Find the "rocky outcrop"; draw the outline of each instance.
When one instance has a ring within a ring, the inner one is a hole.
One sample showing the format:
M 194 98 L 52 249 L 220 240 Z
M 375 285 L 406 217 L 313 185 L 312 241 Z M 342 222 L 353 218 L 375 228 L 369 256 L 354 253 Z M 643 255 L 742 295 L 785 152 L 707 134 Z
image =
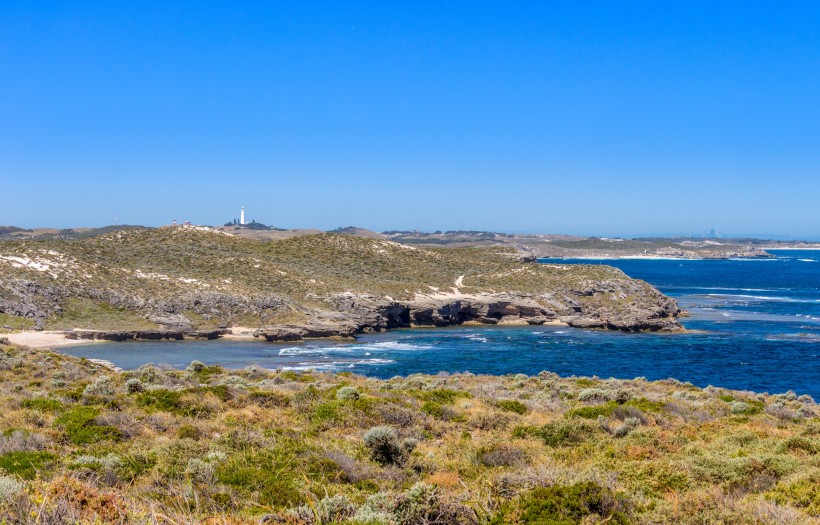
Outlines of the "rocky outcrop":
M 74 330 L 65 332 L 66 339 L 83 340 L 116 341 L 120 342 L 125 341 L 146 341 L 169 340 L 200 339 L 215 339 L 230 332 L 228 329 L 218 329 L 214 330 L 193 330 L 189 331 L 155 330 L 113 331 L 91 330 Z
M 559 321 L 573 327 L 630 331 L 675 331 L 683 330 L 677 319 L 681 312 L 676 302 L 650 287 L 650 295 L 641 297 L 642 303 L 619 308 L 599 308 L 594 300 L 584 302 L 565 297 L 563 304 L 549 294 L 542 296 L 508 293 L 487 294 L 436 294 L 418 295 L 413 301 L 399 302 L 368 295 L 352 294 L 339 294 L 323 298 L 332 309 L 312 312 L 313 318 L 306 323 L 271 326 L 258 330 L 254 335 L 270 341 L 297 341 L 314 338 L 348 338 L 360 333 L 384 331 L 390 329 L 429 326 L 443 327 L 469 323 L 542 325 L 549 322 Z M 584 290 L 578 294 L 594 298 L 601 290 Z

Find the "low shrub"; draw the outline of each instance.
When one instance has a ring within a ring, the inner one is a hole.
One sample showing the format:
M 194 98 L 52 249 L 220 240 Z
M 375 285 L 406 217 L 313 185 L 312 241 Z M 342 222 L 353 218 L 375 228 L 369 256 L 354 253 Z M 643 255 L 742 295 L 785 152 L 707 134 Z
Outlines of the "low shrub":
M 554 447 L 581 443 L 593 436 L 596 431 L 596 427 L 590 423 L 580 420 L 558 420 L 547 424 L 542 427 L 516 427 L 513 431 L 512 436 L 516 438 L 524 438 L 533 437 L 541 439 L 546 445 Z
M 442 404 L 451 404 L 460 398 L 472 398 L 470 392 L 453 390 L 449 389 L 440 388 L 427 391 L 424 391 L 419 394 L 420 399 L 424 401 L 430 401 Z
M 126 391 L 130 394 L 140 393 L 145 390 L 145 386 L 143 382 L 138 378 L 130 378 L 125 382 Z
M 300 501 L 300 494 L 295 484 L 292 476 L 296 475 L 297 470 L 293 464 L 291 456 L 285 454 L 278 450 L 246 451 L 233 455 L 218 464 L 213 475 L 217 481 L 246 494 L 256 493 L 259 504 L 278 508 L 291 506 Z
M 94 420 L 99 414 L 99 409 L 96 407 L 76 407 L 62 414 L 55 422 L 55 425 L 63 430 L 70 441 L 77 445 L 85 445 L 108 440 L 119 440 L 122 436 L 121 431 L 115 427 L 95 424 Z
M 351 386 L 343 386 L 337 390 L 336 395 L 336 399 L 344 401 L 345 400 L 356 400 L 360 398 L 360 394 L 359 390 L 355 387 Z
M 491 520 L 491 525 L 500 525 L 511 523 L 541 525 L 578 525 L 588 516 L 595 516 L 607 524 L 630 524 L 626 511 L 627 505 L 625 501 L 615 495 L 609 490 L 593 482 L 585 482 L 567 486 L 554 486 L 535 489 L 521 498 L 518 502 L 506 505 Z
M 25 489 L 25 484 L 10 476 L 0 475 L 0 505 L 10 502 Z
M 766 495 L 766 498 L 781 504 L 785 504 L 790 505 L 804 509 L 809 516 L 820 517 L 820 474 L 816 471 L 789 483 L 780 483 Z
M 110 377 L 104 375 L 96 378 L 94 382 L 87 385 L 84 391 L 84 395 L 89 396 L 100 396 L 104 397 L 114 395 L 114 386 Z
M 365 444 L 370 451 L 372 458 L 376 461 L 383 464 L 388 464 L 403 465 L 409 455 L 415 448 L 416 444 L 415 440 L 409 439 L 400 439 L 394 429 L 390 427 L 381 426 L 372 428 L 365 433 L 363 438 Z
M 184 392 L 174 391 L 162 388 L 150 390 L 140 394 L 137 401 L 139 405 L 150 410 L 173 413 L 179 415 L 195 417 L 201 417 L 209 415 L 212 411 L 210 407 L 197 398 L 196 394 L 211 393 L 218 397 L 223 396 L 230 396 L 226 386 L 209 386 Z M 185 394 L 195 398 L 186 398 Z
M 248 396 L 249 401 L 256 405 L 266 408 L 279 408 L 288 406 L 290 403 L 290 398 L 284 393 L 263 391 L 256 390 L 249 393 Z
M 527 412 L 528 408 L 525 404 L 519 401 L 515 400 L 501 400 L 496 403 L 499 408 L 504 411 L 511 412 L 522 415 Z
M 421 407 L 421 411 L 438 419 L 446 421 L 463 421 L 466 419 L 458 413 L 454 408 L 434 401 L 425 401 Z
M 14 476 L 18 476 L 23 479 L 30 480 L 35 478 L 38 472 L 43 471 L 55 461 L 56 457 L 54 454 L 43 451 L 18 451 L 14 452 L 10 452 L 0 455 L 0 468 L 8 474 Z
M 201 435 L 200 430 L 196 427 L 192 425 L 188 424 L 182 424 L 177 430 L 176 434 L 179 439 L 189 439 L 196 440 L 200 439 Z
M 578 394 L 578 400 L 584 402 L 603 402 L 613 400 L 615 394 L 611 391 L 599 388 L 584 388 Z
M 479 450 L 477 455 L 481 463 L 490 467 L 505 467 L 514 466 L 522 463 L 526 460 L 527 456 L 525 452 L 519 448 L 508 445 L 499 444 L 491 447 L 485 450 Z
M 48 442 L 47 438 L 41 434 L 33 433 L 17 429 L 7 429 L 4 433 L 4 435 L 0 435 L 0 454 L 19 451 L 36 451 L 44 449 Z
M 733 414 L 738 415 L 753 415 L 757 413 L 761 412 L 762 408 L 742 401 L 732 401 L 730 404 L 730 408 Z
M 617 411 L 621 414 L 626 414 L 625 410 L 629 407 L 639 410 L 643 418 L 643 412 L 661 412 L 666 405 L 665 403 L 649 401 L 643 397 L 638 399 L 631 399 L 622 404 L 617 401 L 609 401 L 605 403 L 596 405 L 579 407 L 570 410 L 565 413 L 565 417 L 578 417 L 586 419 L 596 419 L 600 416 L 608 417 Z M 639 417 L 634 415 L 624 417 Z M 617 417 L 620 419 L 625 416 Z
M 49 398 L 33 398 L 22 401 L 21 407 L 36 410 L 42 412 L 58 412 L 64 408 L 64 404 L 60 400 Z

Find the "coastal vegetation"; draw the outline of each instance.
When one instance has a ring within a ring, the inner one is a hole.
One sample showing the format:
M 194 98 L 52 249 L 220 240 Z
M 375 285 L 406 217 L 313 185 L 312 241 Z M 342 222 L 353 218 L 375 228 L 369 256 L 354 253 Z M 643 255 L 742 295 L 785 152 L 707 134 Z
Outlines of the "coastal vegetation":
M 534 376 L 415 375 L 382 380 L 350 375 L 285 370 L 271 371 L 255 366 L 233 371 L 195 361 L 183 371 L 149 365 L 121 373 L 83 359 L 0 343 L 0 523 L 251 524 L 255 523 L 324 524 L 732 524 L 736 523 L 803 524 L 820 523 L 820 409 L 811 397 L 790 392 L 772 395 L 710 387 L 700 388 L 674 380 L 657 381 L 562 377 L 546 371 Z

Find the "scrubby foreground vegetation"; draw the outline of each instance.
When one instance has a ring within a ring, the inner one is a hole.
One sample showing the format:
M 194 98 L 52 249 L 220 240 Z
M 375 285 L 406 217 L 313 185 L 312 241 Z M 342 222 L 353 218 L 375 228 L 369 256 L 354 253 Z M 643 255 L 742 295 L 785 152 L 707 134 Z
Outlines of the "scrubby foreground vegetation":
M 0 345 L 0 522 L 45 524 L 110 523 L 470 524 L 733 523 L 803 524 L 820 522 L 820 409 L 810 397 L 792 394 L 768 395 L 696 387 L 682 382 L 559 377 L 546 371 L 534 377 L 453 375 L 397 377 L 386 381 L 341 374 L 273 372 L 256 367 L 229 371 L 195 362 L 186 370 L 165 370 L 150 366 L 119 374 L 91 362 L 49 352 Z

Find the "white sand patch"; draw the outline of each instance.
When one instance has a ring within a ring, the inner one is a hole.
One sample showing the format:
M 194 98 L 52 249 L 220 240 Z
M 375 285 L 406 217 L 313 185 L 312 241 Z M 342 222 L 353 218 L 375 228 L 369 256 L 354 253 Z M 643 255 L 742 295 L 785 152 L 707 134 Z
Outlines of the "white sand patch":
M 0 261 L 4 262 L 14 267 L 46 273 L 55 278 L 68 270 L 79 268 L 77 262 L 53 250 L 42 250 L 40 253 L 48 255 L 50 257 L 38 256 L 31 256 L 24 254 L 19 256 L 11 255 L 0 255 Z
M 16 344 L 33 348 L 54 348 L 102 343 L 103 341 L 72 339 L 65 338 L 64 333 L 55 331 L 25 331 L 16 333 L 6 334 L 3 337 L 7 338 L 12 344 Z
M 172 279 L 169 276 L 162 274 L 151 272 L 145 272 L 138 269 L 133 272 L 135 276 L 139 278 L 156 280 L 169 281 Z

